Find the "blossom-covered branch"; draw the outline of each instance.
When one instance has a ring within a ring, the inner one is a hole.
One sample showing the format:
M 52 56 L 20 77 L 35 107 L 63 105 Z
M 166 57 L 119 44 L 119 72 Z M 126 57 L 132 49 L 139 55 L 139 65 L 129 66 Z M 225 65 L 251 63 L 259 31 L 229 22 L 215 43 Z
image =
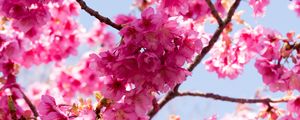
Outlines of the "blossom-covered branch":
M 177 96 L 190 96 L 199 97 L 210 98 L 212 99 L 224 101 L 238 103 L 275 103 L 288 102 L 289 99 L 284 99 L 286 98 L 281 99 L 278 99 L 274 100 L 269 98 L 257 99 L 252 99 L 240 98 L 236 98 L 225 96 L 220 95 L 213 93 L 194 92 L 180 92 L 175 95 Z
M 99 12 L 94 10 L 88 6 L 87 5 L 83 0 L 76 0 L 80 5 L 83 10 L 84 10 L 92 16 L 96 17 L 99 21 L 111 26 L 116 29 L 118 30 L 122 29 L 122 26 L 115 23 L 110 20 L 110 19 L 99 14 Z
M 233 15 L 234 15 L 235 11 L 238 7 L 240 3 L 241 0 L 236 0 L 233 4 L 229 10 L 227 17 L 222 25 L 220 23 L 218 28 L 213 35 L 210 41 L 209 42 L 208 46 L 204 47 L 199 55 L 196 56 L 196 58 L 192 64 L 188 67 L 188 71 L 193 71 L 194 68 L 199 64 L 206 54 L 207 54 L 217 41 L 222 32 L 226 26 L 231 20 Z M 167 93 L 165 97 L 159 101 L 158 108 L 159 109 L 152 109 L 148 114 L 151 119 L 166 103 L 167 103 L 174 98 L 177 97 L 178 91 L 178 87 L 179 89 L 180 84 L 179 84 L 175 86 L 174 90 L 171 91 Z M 216 17 L 217 21 L 219 21 L 217 16 L 220 16 L 218 15 L 214 15 L 212 16 Z M 214 7 L 211 7 L 209 8 L 214 9 Z M 210 3 L 208 2 L 207 2 L 208 4 Z M 212 5 L 211 5 L 209 6 L 214 6 Z

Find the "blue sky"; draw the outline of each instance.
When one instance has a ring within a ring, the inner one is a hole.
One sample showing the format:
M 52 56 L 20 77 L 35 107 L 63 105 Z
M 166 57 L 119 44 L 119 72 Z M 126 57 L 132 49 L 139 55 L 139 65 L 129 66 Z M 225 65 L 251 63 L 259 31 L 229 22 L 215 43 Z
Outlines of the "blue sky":
M 244 72 L 235 80 L 223 79 L 219 79 L 215 73 L 211 73 L 206 71 L 203 64 L 198 65 L 196 69 L 193 71 L 192 76 L 188 77 L 186 82 L 179 88 L 183 91 L 189 90 L 193 91 L 210 92 L 216 93 L 227 96 L 238 97 L 253 98 L 257 89 L 264 87 L 261 77 L 257 72 L 253 65 L 254 61 L 251 61 L 245 68 Z M 181 116 L 182 120 L 199 120 L 210 116 L 215 114 L 222 117 L 225 113 L 229 113 L 235 111 L 236 104 L 221 101 L 217 101 L 204 98 L 182 97 L 181 98 L 177 98 L 168 103 L 154 118 L 154 120 L 166 120 L 170 114 L 175 114 Z M 288 9 L 289 0 L 270 0 L 271 3 L 266 10 L 266 16 L 262 18 L 258 18 L 254 19 L 252 16 L 252 11 L 248 5 L 247 0 L 243 0 L 238 10 L 245 10 L 245 15 L 242 15 L 244 19 L 253 26 L 262 25 L 266 27 L 273 28 L 284 34 L 288 31 L 293 30 L 297 32 L 295 33 L 300 33 L 300 18 L 296 16 L 294 12 Z M 139 12 L 136 10 L 131 10 L 130 7 L 132 0 L 85 0 L 89 6 L 96 9 L 103 15 L 108 17 L 113 18 L 118 14 L 123 13 L 123 14 L 132 13 L 136 14 L 138 16 Z M 92 16 L 90 16 L 83 11 L 81 11 L 80 21 L 85 27 L 90 28 L 94 19 Z M 269 93 L 268 91 L 267 95 L 274 97 L 280 97 L 281 93 Z M 109 28 L 109 30 L 117 34 L 117 31 L 115 29 Z M 31 71 L 22 71 L 23 76 Z M 214 31 L 213 28 L 208 27 L 208 31 Z M 234 27 L 235 31 L 241 27 Z M 41 71 L 45 71 L 44 69 L 40 69 Z

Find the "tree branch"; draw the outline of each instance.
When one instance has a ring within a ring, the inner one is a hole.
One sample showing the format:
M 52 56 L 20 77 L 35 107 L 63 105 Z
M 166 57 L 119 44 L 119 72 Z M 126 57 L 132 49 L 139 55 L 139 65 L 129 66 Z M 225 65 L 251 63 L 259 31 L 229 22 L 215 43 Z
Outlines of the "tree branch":
M 224 96 L 212 93 L 193 92 L 181 92 L 176 95 L 178 96 L 189 96 L 200 97 L 209 98 L 217 100 L 230 102 L 239 103 L 243 103 L 241 104 L 248 103 L 252 103 L 250 104 L 257 103 L 275 103 L 288 102 L 289 99 L 280 99 L 274 100 L 269 98 L 259 99 L 254 99 L 238 98 L 234 98 L 226 96 Z
M 209 42 L 208 46 L 204 47 L 199 55 L 196 56 L 195 60 L 188 68 L 189 71 L 193 71 L 193 70 L 202 60 L 205 56 L 211 49 L 217 41 L 222 32 L 227 25 L 231 20 L 233 15 L 234 15 L 235 11 L 239 5 L 241 0 L 236 0 L 232 6 L 229 11 L 226 20 L 225 18 L 224 24 L 220 25 L 213 35 L 210 41 Z
M 209 42 L 208 46 L 204 47 L 199 55 L 197 55 L 194 61 L 187 69 L 189 72 L 193 71 L 196 66 L 201 62 L 204 57 L 211 49 L 217 41 L 222 32 L 229 22 L 231 21 L 232 17 L 234 14 L 239 5 L 241 0 L 236 0 L 233 4 L 229 10 L 228 14 L 224 22 L 224 23 L 219 21 L 220 20 L 222 20 L 216 16 L 220 16 L 218 14 L 214 13 L 212 13 L 214 17 L 216 17 L 217 21 L 218 21 L 219 25 L 218 29 L 216 30 L 211 39 Z M 165 97 L 160 100 L 158 104 L 159 108 L 157 109 L 152 109 L 150 112 L 149 110 L 148 116 L 149 116 L 151 120 L 153 116 L 167 103 L 171 100 L 179 95 L 178 89 L 181 84 L 177 84 L 174 88 L 174 89 L 168 92 Z M 210 0 L 205 0 L 208 2 L 207 4 L 211 3 L 213 7 L 210 9 L 215 9 L 213 5 Z M 220 24 L 221 23 L 223 24 Z
M 83 0 L 76 0 L 79 4 L 81 6 L 81 10 L 82 9 L 84 10 L 92 16 L 96 17 L 99 21 L 111 26 L 112 27 L 118 30 L 122 29 L 122 26 L 115 23 L 110 20 L 110 19 L 99 14 L 100 13 L 94 10 L 88 6 L 87 5 Z
M 214 5 L 211 1 L 212 0 L 206 0 L 207 5 L 208 5 L 211 10 L 211 13 L 213 16 L 217 21 L 220 27 L 223 23 L 223 20 L 222 19 L 219 15 Z

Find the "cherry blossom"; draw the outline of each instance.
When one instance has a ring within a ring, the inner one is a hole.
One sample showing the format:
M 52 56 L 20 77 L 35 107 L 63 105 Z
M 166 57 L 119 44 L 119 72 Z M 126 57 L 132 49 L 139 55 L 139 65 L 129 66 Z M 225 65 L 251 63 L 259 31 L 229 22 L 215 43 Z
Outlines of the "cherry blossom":
M 56 119 L 63 120 L 68 119 L 68 117 L 60 110 L 59 110 L 58 106 L 57 106 L 54 98 L 50 96 L 46 95 L 43 95 L 41 99 L 41 102 L 38 107 L 39 111 L 39 112 L 41 115 L 41 119 L 46 120 Z
M 266 6 L 271 2 L 268 0 L 249 0 L 249 5 L 253 8 L 254 14 L 254 16 L 258 16 L 256 17 L 263 16 L 265 13 Z

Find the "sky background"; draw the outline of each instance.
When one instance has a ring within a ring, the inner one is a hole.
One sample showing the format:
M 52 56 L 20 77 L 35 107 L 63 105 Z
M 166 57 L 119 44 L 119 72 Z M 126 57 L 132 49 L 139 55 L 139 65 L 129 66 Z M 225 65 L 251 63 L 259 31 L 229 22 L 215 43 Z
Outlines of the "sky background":
M 257 72 L 257 71 L 254 67 L 254 60 L 246 65 L 242 74 L 236 80 L 223 79 L 219 79 L 216 73 L 211 73 L 206 71 L 203 63 L 199 64 L 196 68 L 179 89 L 184 92 L 188 90 L 192 91 L 211 92 L 227 96 L 236 97 L 253 98 L 257 89 L 260 88 L 264 88 L 261 77 Z M 219 117 L 221 117 L 228 113 L 234 112 L 236 107 L 235 103 L 226 102 L 197 97 L 182 97 L 174 99 L 160 110 L 153 120 L 164 120 L 168 119 L 169 115 L 174 114 L 181 116 L 182 120 L 200 120 L 215 114 Z M 266 16 L 262 18 L 253 18 L 252 14 L 252 10 L 249 6 L 247 0 L 242 0 L 238 10 L 244 10 L 245 14 L 241 17 L 253 26 L 260 25 L 270 28 L 276 29 L 284 35 L 287 32 L 292 30 L 300 34 L 300 18 L 296 14 L 296 13 L 288 9 L 289 0 L 270 0 L 271 2 L 266 11 Z M 89 6 L 97 10 L 103 15 L 113 19 L 116 15 L 121 13 L 125 14 L 132 13 L 137 16 L 139 16 L 139 12 L 135 9 L 131 9 L 132 0 L 85 0 Z M 28 74 L 33 72 L 41 76 L 34 79 L 46 79 L 42 77 L 49 73 L 49 69 L 45 69 L 43 65 L 40 67 L 34 67 L 28 70 L 22 70 L 20 78 L 33 80 L 30 74 Z M 91 28 L 92 24 L 95 19 L 87 14 L 82 10 L 79 20 L 86 28 Z M 284 93 L 271 93 L 267 92 L 266 95 L 276 98 L 280 97 Z M 117 35 L 117 30 L 108 27 L 109 30 Z M 214 27 L 207 27 L 206 31 L 214 31 Z M 239 27 L 234 27 L 235 31 L 241 28 Z M 70 58 L 74 60 L 74 57 Z M 255 107 L 255 105 L 251 107 Z

